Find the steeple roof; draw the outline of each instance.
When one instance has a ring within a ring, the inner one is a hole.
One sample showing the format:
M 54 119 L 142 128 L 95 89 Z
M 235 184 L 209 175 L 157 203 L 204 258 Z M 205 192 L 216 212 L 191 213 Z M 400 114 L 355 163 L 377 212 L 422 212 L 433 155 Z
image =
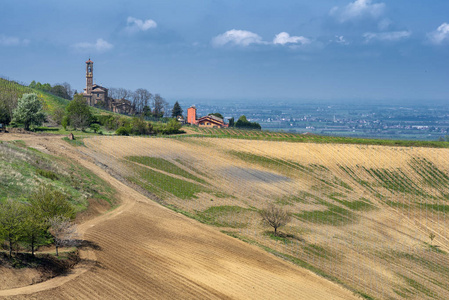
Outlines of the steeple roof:
M 93 61 L 91 61 L 90 57 L 88 61 L 86 61 L 86 65 L 88 63 L 93 63 Z

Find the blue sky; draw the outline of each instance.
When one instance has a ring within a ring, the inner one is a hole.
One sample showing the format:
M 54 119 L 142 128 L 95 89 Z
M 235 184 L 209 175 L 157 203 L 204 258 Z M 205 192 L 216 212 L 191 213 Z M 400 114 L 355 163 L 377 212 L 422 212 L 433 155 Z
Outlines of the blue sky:
M 153 93 L 159 93 L 171 102 L 187 99 L 197 102 L 217 99 L 244 100 L 449 100 L 449 0 L 424 1 L 420 0 L 328 0 L 316 1 L 294 0 L 266 1 L 207 0 L 173 1 L 113 1 L 80 0 L 74 1 L 43 0 L 39 1 L 0 0 L 0 75 L 28 83 L 33 80 L 52 84 L 66 81 L 80 91 L 85 85 L 85 61 L 90 57 L 94 62 L 94 82 L 107 87 L 146 88 Z

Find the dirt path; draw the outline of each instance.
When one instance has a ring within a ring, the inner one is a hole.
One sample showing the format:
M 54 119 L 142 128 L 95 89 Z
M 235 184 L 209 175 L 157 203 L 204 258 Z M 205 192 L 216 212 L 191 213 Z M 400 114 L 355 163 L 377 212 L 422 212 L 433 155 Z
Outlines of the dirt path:
M 0 291 L 0 296 L 12 299 L 358 299 L 352 293 L 310 272 L 283 261 L 257 248 L 225 235 L 214 229 L 169 210 L 159 205 L 117 180 L 71 147 L 61 141 L 60 137 L 40 139 L 35 137 L 26 138 L 20 137 L 30 145 L 38 145 L 52 153 L 71 157 L 116 187 L 118 196 L 122 203 L 120 207 L 111 212 L 82 224 L 80 228 L 84 238 L 97 244 L 99 249 L 81 252 L 85 262 L 76 267 L 71 274 L 59 277 L 40 284 L 15 289 Z

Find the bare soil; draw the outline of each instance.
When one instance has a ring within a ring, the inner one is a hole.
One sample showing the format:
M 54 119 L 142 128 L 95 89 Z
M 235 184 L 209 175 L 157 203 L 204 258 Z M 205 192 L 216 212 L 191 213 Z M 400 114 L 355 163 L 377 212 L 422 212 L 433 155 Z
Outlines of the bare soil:
M 169 210 L 118 180 L 112 167 L 119 166 L 118 158 L 131 152 L 153 153 L 159 149 L 159 154 L 169 155 L 182 150 L 164 147 L 164 140 L 160 139 L 152 147 L 148 147 L 148 140 L 141 145 L 133 144 L 138 140 L 117 138 L 97 138 L 85 140 L 87 147 L 72 148 L 59 137 L 44 137 L 7 134 L 0 136 L 0 140 L 22 139 L 30 146 L 45 145 L 44 150 L 55 155 L 66 156 L 88 168 L 115 187 L 121 203 L 120 207 L 94 218 L 88 217 L 78 228 L 89 245 L 80 250 L 81 261 L 67 274 L 34 285 L 0 291 L 0 296 L 9 299 L 358 299 L 351 292 L 308 271 L 278 258 L 255 247 L 221 233 L 217 230 Z M 129 149 L 124 151 L 126 145 Z

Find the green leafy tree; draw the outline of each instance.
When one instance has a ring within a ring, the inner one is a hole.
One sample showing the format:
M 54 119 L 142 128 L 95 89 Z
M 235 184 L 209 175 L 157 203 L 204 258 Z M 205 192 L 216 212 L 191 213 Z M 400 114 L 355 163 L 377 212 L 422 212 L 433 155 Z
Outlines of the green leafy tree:
M 260 130 L 261 128 L 260 124 L 256 122 L 249 122 L 246 117 L 247 116 L 242 115 L 235 124 L 235 127 L 245 129 L 253 129 Z
M 43 111 L 43 107 L 41 103 L 36 94 L 25 94 L 18 100 L 18 104 L 17 108 L 13 112 L 13 121 L 17 123 L 23 124 L 25 129 L 29 130 L 31 125 L 41 125 L 45 119 L 45 115 Z
M 48 242 L 47 233 L 48 226 L 45 220 L 40 212 L 33 205 L 28 205 L 26 208 L 26 215 L 24 221 L 22 225 L 23 233 L 22 241 L 29 245 L 33 256 L 34 256 L 36 247 L 45 243 Z
M 26 214 L 25 206 L 20 202 L 11 200 L 7 200 L 7 201 L 0 205 L 0 233 L 1 237 L 8 242 L 9 246 L 9 256 L 12 257 L 12 253 L 14 245 L 24 236 L 23 225 L 25 220 Z
M 164 130 L 162 131 L 166 134 L 171 134 L 178 133 L 180 128 L 183 126 L 175 119 L 173 117 L 166 125 Z
M 91 124 L 90 126 L 91 130 L 95 131 L 93 132 L 96 133 L 99 131 L 100 131 L 101 128 L 99 124 L 93 123 L 95 124 Z
M 176 101 L 173 107 L 172 112 L 172 116 L 173 118 L 177 118 L 178 116 L 182 116 L 183 111 L 181 107 L 178 102 L 179 101 Z
M 50 89 L 51 93 L 59 97 L 66 99 L 71 99 L 71 97 L 68 92 L 66 88 L 62 85 L 55 85 Z
M 75 129 L 79 128 L 83 130 L 89 126 L 92 118 L 92 114 L 90 108 L 87 104 L 82 94 L 76 94 L 74 98 L 69 104 L 66 109 L 70 125 Z
M 11 120 L 11 116 L 9 113 L 6 103 L 3 103 L 1 100 L 0 102 L 0 123 L 3 124 L 9 124 Z
M 234 117 L 231 117 L 229 120 L 229 127 L 234 127 L 235 125 L 235 121 Z
M 152 125 L 141 118 L 137 117 L 135 117 L 131 120 L 131 124 L 130 125 L 132 130 L 132 134 L 139 135 L 147 135 L 151 133 L 152 131 Z
M 69 201 L 69 197 L 65 194 L 59 191 L 48 185 L 41 185 L 35 192 L 31 194 L 28 200 L 32 208 L 32 210 L 38 214 L 40 218 L 46 222 L 49 219 L 56 216 L 64 216 L 72 219 L 76 216 L 75 211 Z
M 65 110 L 63 108 L 59 107 L 58 107 L 53 111 L 52 115 L 51 115 L 54 122 L 59 125 L 62 125 L 62 122 L 65 116 Z
M 143 107 L 143 115 L 146 117 L 151 117 L 152 115 L 151 108 L 147 105 Z

